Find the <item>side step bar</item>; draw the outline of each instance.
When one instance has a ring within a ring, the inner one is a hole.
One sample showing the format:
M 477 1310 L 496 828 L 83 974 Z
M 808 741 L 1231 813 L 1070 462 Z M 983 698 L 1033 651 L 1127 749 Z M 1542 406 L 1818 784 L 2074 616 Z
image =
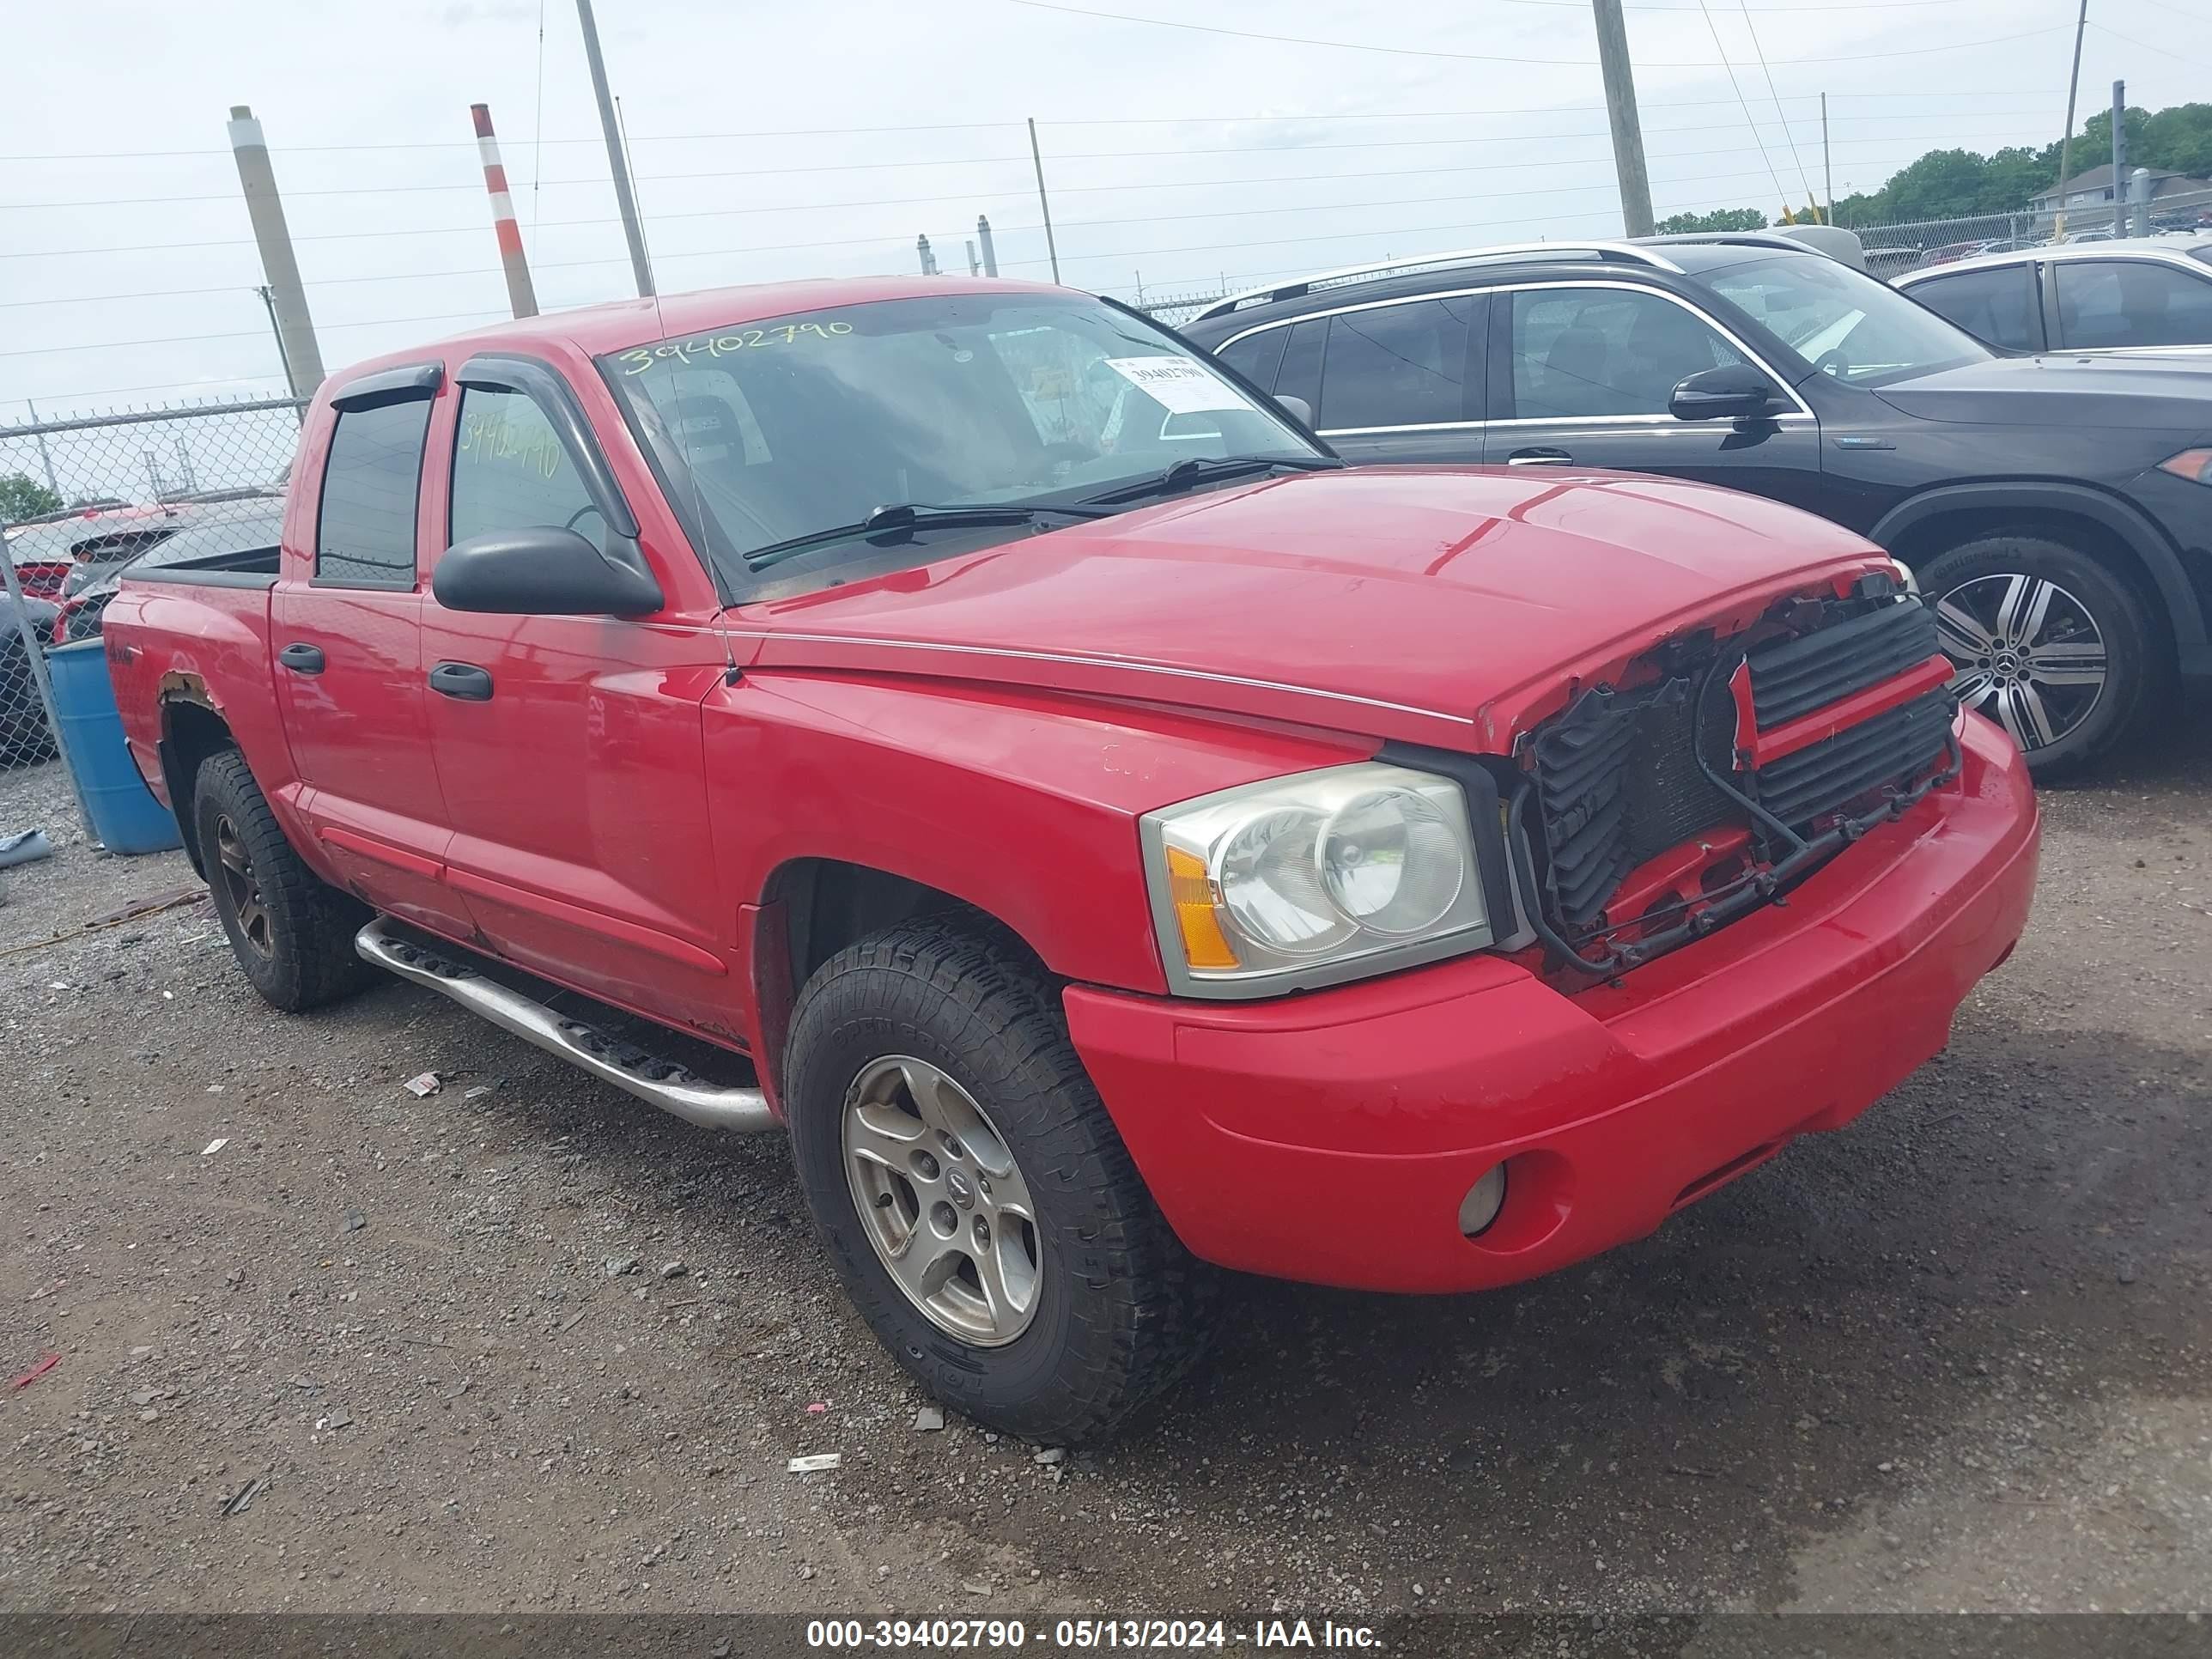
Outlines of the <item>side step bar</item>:
M 780 1128 L 761 1090 L 714 1086 L 684 1068 L 557 1012 L 535 999 L 496 982 L 465 961 L 439 953 L 392 932 L 381 918 L 370 921 L 356 935 L 356 948 L 362 958 L 398 975 L 438 991 L 500 1028 L 672 1115 L 702 1127 L 747 1133 Z

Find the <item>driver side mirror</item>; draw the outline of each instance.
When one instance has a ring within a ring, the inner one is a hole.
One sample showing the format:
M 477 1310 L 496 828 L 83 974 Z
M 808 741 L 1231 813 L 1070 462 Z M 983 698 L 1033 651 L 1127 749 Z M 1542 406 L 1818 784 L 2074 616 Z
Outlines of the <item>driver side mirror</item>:
M 1673 389 L 1668 411 L 1678 419 L 1698 420 L 1723 418 L 1754 419 L 1770 416 L 1783 401 L 1781 392 L 1764 372 L 1747 363 L 1704 369 L 1684 379 Z
M 486 532 L 453 544 L 440 558 L 432 574 L 432 594 L 443 607 L 454 611 L 504 614 L 641 616 L 661 610 L 665 601 L 658 584 L 646 571 L 602 554 L 592 542 L 574 530 L 556 526 L 532 526 Z
M 1282 394 L 1276 397 L 1277 403 L 1309 432 L 1313 431 L 1314 412 L 1307 400 L 1294 395 Z

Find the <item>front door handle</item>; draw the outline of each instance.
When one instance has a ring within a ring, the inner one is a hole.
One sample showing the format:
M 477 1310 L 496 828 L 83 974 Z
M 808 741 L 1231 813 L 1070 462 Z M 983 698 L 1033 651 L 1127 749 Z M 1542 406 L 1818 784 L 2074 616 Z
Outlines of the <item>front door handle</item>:
M 1568 451 L 1554 447 L 1531 447 L 1511 452 L 1507 458 L 1508 465 L 1560 465 L 1571 464 L 1572 457 Z
M 295 642 L 286 646 L 278 653 L 277 660 L 285 668 L 301 674 L 314 675 L 321 673 L 326 665 L 325 653 L 320 648 L 310 644 Z
M 429 672 L 428 679 L 430 689 L 441 695 L 461 701 L 489 702 L 494 695 L 494 683 L 489 672 L 474 665 L 448 661 L 437 664 Z

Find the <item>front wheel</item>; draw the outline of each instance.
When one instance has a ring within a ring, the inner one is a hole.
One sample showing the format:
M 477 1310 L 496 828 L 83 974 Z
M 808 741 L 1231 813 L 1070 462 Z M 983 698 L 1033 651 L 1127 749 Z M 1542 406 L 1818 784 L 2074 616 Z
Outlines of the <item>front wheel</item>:
M 811 977 L 794 1009 L 784 1077 L 797 1169 L 824 1248 L 860 1314 L 893 1356 L 936 1396 L 981 1423 L 1030 1439 L 1068 1443 L 1102 1436 L 1182 1373 L 1198 1352 L 1208 1272 L 1185 1253 L 1156 1207 L 1070 1043 L 1048 981 L 1007 941 L 944 920 L 920 920 L 874 936 L 842 951 Z
M 2056 777 L 2096 758 L 2119 739 L 2131 723 L 2152 677 L 2153 635 L 2134 592 L 2095 560 L 2072 547 L 2041 537 L 2008 534 L 1984 538 L 1941 555 L 1918 572 L 1921 586 L 1935 612 L 1942 647 L 1956 670 L 1952 686 L 1962 702 L 2001 724 L 2021 749 L 2039 779 Z

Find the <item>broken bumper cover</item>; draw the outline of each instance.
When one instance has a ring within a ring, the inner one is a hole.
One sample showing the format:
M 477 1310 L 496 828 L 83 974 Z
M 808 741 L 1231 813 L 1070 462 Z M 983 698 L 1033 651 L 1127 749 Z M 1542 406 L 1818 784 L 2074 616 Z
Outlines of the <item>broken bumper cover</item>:
M 1968 718 L 1960 778 L 1844 851 L 1788 897 L 1611 985 L 1568 998 L 1506 959 L 1481 956 L 1273 1003 L 1212 1005 L 1072 987 L 1065 1000 L 1073 1041 L 1158 1204 L 1188 1249 L 1219 1266 L 1296 1279 L 1373 1290 L 1434 1292 L 1480 1289 L 1541 1274 L 1653 1231 L 1672 1212 L 1772 1155 L 1797 1133 L 1845 1124 L 1941 1049 L 1964 995 L 2011 951 L 2027 921 L 2036 870 L 2039 827 L 2025 764 L 2002 731 Z M 1474 1240 L 1459 1233 L 1458 1208 L 1470 1185 L 1504 1161 L 1508 1189 L 1496 1221 Z

